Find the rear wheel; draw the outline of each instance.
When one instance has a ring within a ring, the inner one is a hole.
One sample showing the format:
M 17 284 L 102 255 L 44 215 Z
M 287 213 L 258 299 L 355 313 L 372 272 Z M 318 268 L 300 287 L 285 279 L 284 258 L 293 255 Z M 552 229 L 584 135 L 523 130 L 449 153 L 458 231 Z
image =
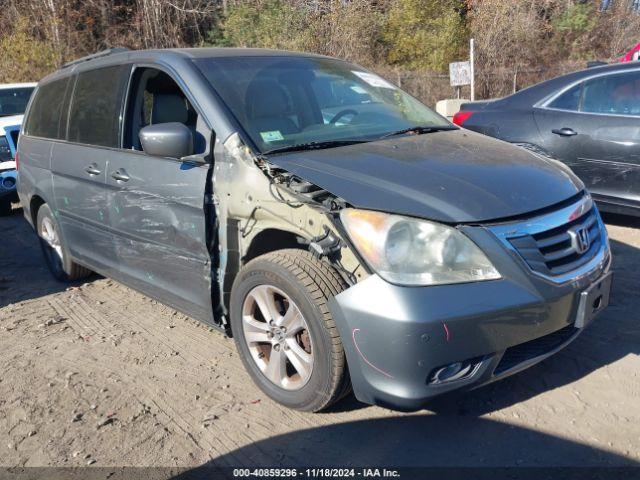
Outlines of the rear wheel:
M 40 244 L 48 267 L 55 278 L 61 281 L 74 281 L 86 277 L 91 274 L 90 270 L 74 262 L 71 259 L 66 248 L 63 243 L 58 224 L 51 210 L 46 203 L 39 208 L 37 215 L 37 232 L 40 239 Z
M 234 338 L 244 364 L 255 383 L 271 398 L 288 407 L 305 411 L 319 411 L 329 406 L 351 390 L 343 347 L 328 307 L 328 300 L 346 288 L 346 284 L 337 272 L 328 265 L 315 259 L 309 252 L 292 249 L 265 254 L 249 262 L 236 277 L 231 294 L 231 321 Z

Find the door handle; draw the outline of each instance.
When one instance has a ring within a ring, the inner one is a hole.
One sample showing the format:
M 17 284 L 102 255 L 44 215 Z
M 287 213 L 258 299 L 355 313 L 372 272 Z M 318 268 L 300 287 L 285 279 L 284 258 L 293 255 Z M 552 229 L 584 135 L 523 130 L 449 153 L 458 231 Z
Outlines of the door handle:
M 558 129 L 554 129 L 553 128 L 552 133 L 557 135 L 569 137 L 570 136 L 574 136 L 578 134 L 578 133 L 571 128 L 565 127 Z
M 125 182 L 129 180 L 130 178 L 123 169 L 118 169 L 111 174 L 111 177 L 117 181 L 121 182 Z
M 99 175 L 101 172 L 102 171 L 98 169 L 96 164 L 95 163 L 90 165 L 85 168 L 85 172 L 89 174 L 90 175 Z

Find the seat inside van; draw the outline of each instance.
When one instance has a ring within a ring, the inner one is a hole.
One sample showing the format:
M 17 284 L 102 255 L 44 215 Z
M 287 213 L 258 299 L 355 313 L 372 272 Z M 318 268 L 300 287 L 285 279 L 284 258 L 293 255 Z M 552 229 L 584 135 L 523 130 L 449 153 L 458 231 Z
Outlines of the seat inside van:
M 139 131 L 146 126 L 164 123 L 178 122 L 187 126 L 194 133 L 194 144 L 196 137 L 197 113 L 175 81 L 167 74 L 157 69 L 145 68 L 137 71 L 134 75 L 132 92 L 136 93 L 130 101 L 129 110 L 129 125 L 125 137 L 125 147 L 141 151 L 142 147 L 139 138 Z
M 256 131 L 279 131 L 283 134 L 297 133 L 299 129 L 295 122 L 290 118 L 292 111 L 291 102 L 289 96 L 282 86 L 273 79 L 256 79 L 250 83 L 247 89 L 245 98 L 246 114 L 248 120 Z

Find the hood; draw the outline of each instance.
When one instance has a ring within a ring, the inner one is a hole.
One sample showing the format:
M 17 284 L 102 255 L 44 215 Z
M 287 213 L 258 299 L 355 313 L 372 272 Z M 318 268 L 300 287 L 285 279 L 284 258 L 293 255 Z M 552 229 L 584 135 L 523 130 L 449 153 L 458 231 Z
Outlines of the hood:
M 525 214 L 560 202 L 580 192 L 584 187 L 568 168 L 552 160 L 547 160 L 526 150 L 501 141 L 465 130 L 453 130 L 420 135 L 406 136 L 330 149 L 289 153 L 271 157 L 270 162 L 342 198 L 355 207 L 419 217 L 447 223 L 466 223 L 493 220 Z

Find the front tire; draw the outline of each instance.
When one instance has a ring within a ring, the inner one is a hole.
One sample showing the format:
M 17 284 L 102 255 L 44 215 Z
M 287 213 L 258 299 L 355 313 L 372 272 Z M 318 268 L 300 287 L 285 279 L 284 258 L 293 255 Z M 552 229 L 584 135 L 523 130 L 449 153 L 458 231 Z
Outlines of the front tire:
M 71 259 L 67 249 L 62 239 L 58 223 L 51 210 L 47 204 L 43 204 L 38 210 L 36 226 L 42 250 L 48 267 L 54 277 L 59 281 L 68 282 L 74 281 L 89 276 L 92 272 L 88 269 L 76 263 Z
M 236 276 L 231 293 L 231 326 L 236 345 L 245 367 L 254 381 L 269 397 L 286 406 L 297 410 L 317 412 L 327 407 L 351 391 L 343 345 L 328 307 L 328 300 L 348 287 L 341 276 L 327 264 L 316 259 L 307 251 L 288 249 L 265 254 L 249 262 Z

